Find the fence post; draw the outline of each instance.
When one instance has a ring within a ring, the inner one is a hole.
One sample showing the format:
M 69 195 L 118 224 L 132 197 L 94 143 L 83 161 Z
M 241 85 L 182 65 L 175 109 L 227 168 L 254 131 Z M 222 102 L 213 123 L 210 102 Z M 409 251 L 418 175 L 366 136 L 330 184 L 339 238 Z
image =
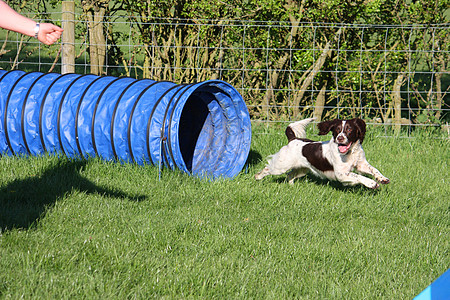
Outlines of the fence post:
M 61 72 L 62 74 L 71 73 L 75 73 L 75 26 L 74 22 L 75 16 L 75 6 L 74 1 L 62 1 L 62 27 L 64 30 L 62 37 L 62 63 Z

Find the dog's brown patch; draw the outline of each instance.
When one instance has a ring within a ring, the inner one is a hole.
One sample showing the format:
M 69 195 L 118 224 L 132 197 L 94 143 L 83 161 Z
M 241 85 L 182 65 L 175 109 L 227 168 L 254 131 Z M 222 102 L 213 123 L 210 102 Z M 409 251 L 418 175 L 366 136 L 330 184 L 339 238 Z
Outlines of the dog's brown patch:
M 323 156 L 322 148 L 322 144 L 319 142 L 315 142 L 313 143 L 309 143 L 303 146 L 302 150 L 302 154 L 308 161 L 313 167 L 323 172 L 330 171 L 334 171 L 333 167 L 328 160 L 328 159 Z

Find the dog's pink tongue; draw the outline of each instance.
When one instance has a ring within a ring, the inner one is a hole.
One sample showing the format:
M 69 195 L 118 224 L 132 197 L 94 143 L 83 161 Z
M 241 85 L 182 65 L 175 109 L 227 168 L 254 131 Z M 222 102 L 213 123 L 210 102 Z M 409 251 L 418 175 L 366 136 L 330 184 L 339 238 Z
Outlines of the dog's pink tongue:
M 341 153 L 346 153 L 349 149 L 351 145 L 351 143 L 347 144 L 349 145 L 339 145 L 338 148 L 340 152 Z

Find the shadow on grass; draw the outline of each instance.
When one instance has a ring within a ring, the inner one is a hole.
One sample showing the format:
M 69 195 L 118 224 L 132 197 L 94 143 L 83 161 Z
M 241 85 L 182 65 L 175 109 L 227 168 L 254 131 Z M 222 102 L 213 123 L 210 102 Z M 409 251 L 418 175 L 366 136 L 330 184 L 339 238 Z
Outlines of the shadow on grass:
M 29 228 L 33 226 L 45 212 L 49 208 L 51 208 L 57 199 L 62 198 L 73 191 L 83 192 L 87 194 L 100 194 L 109 197 L 120 198 L 135 201 L 145 200 L 145 196 L 131 196 L 119 191 L 110 190 L 96 185 L 80 175 L 80 171 L 88 162 L 84 160 L 59 160 L 56 165 L 53 165 L 41 173 L 29 178 L 16 180 L 9 183 L 0 189 L 0 232 L 10 230 L 16 228 Z
M 262 157 L 260 153 L 252 149 L 251 149 L 248 156 L 247 161 L 246 163 L 251 166 L 258 164 L 262 159 Z
M 316 185 L 330 186 L 332 189 L 346 192 L 357 193 L 362 193 L 369 192 L 376 193 L 380 191 L 380 188 L 376 189 L 370 189 L 360 184 L 352 186 L 347 186 L 338 181 L 333 181 L 316 177 L 309 174 L 301 178 L 299 178 L 294 181 L 294 185 L 297 184 L 305 184 L 305 181 L 309 182 Z M 287 176 L 283 176 L 272 179 L 273 182 L 282 183 L 288 184 L 287 180 Z

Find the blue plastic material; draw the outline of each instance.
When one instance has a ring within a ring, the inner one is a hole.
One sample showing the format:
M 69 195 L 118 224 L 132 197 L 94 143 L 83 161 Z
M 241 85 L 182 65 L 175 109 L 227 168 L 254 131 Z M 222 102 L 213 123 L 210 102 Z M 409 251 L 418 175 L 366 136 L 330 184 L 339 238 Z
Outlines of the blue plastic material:
M 0 70 L 0 155 L 20 155 L 63 154 L 75 158 L 85 158 L 98 156 L 105 160 L 115 160 L 123 162 L 134 162 L 138 164 L 157 164 L 161 162 L 172 169 L 176 168 L 199 177 L 217 178 L 222 177 L 233 178 L 242 170 L 250 150 L 251 128 L 249 113 L 242 97 L 230 84 L 217 80 L 212 80 L 193 84 L 181 85 L 170 82 L 158 82 L 147 79 L 137 80 L 133 78 L 89 75 L 44 73 Z
M 417 296 L 413 300 L 446 300 L 450 299 L 450 268 L 439 277 Z

